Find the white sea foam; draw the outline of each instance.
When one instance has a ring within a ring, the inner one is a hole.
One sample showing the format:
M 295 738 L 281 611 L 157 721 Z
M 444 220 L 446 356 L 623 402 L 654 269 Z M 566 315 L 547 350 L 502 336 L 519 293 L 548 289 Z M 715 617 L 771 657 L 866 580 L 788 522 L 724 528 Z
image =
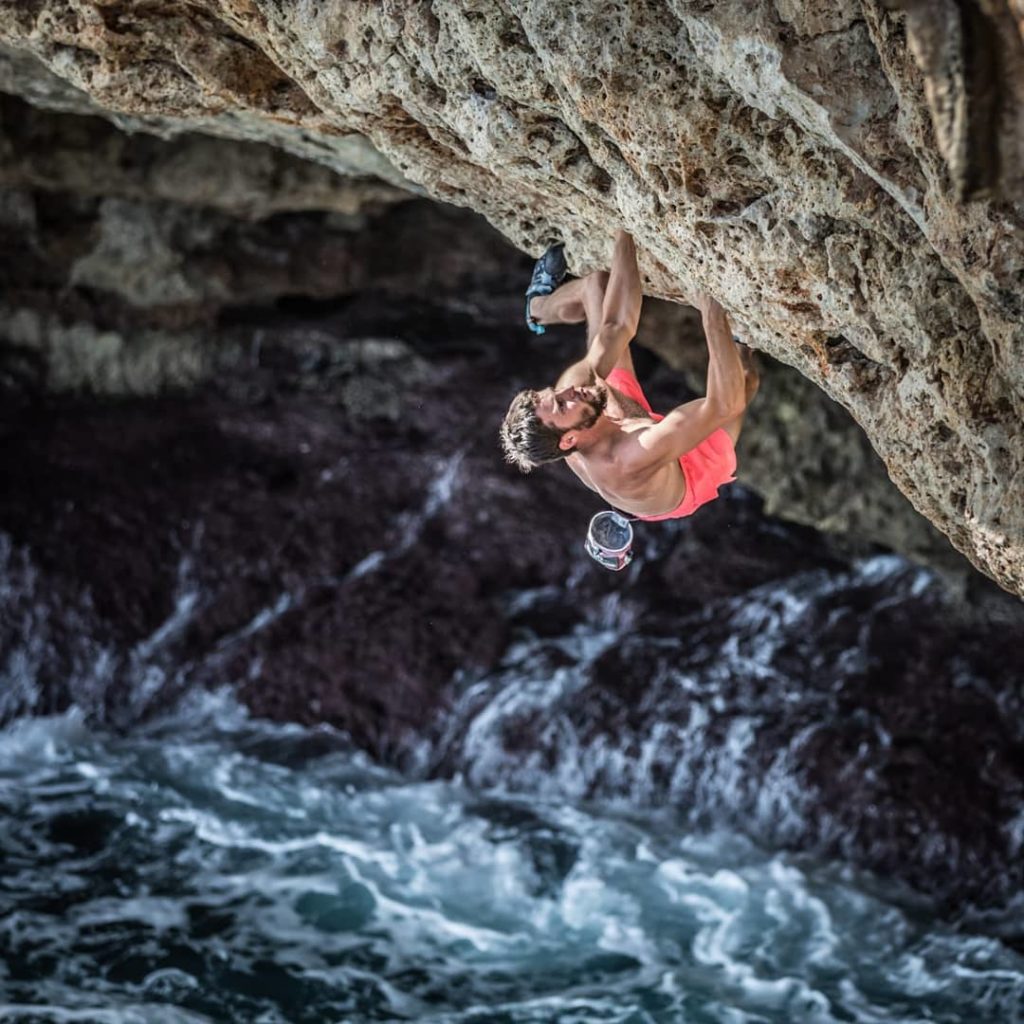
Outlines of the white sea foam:
M 123 1003 L 115 1008 L 101 1005 L 90 1005 L 90 1001 L 75 993 L 71 997 L 74 1001 L 84 1003 L 80 1009 L 57 1005 L 0 1003 L 0 1021 L 9 1022 L 27 1021 L 33 1024 L 213 1024 L 213 1018 L 176 1007 L 150 1003 Z
M 990 1015 L 1013 1005 L 1024 975 L 1022 960 L 993 940 L 975 941 L 948 931 L 922 946 L 919 929 L 902 912 L 828 871 L 822 875 L 726 833 L 681 835 L 667 822 L 619 819 L 559 803 L 511 801 L 492 792 L 484 800 L 449 784 L 405 781 L 337 753 L 295 767 L 260 759 L 247 744 L 255 736 L 287 746 L 301 731 L 252 721 L 224 696 L 205 696 L 188 738 L 169 719 L 144 734 L 115 741 L 87 733 L 77 716 L 0 735 L 0 753 L 43 751 L 34 771 L 0 783 L 28 787 L 38 814 L 91 811 L 97 796 L 89 787 L 102 777 L 104 814 L 122 815 L 126 828 L 100 833 L 106 842 L 125 842 L 121 867 L 102 870 L 141 880 L 135 892 L 90 891 L 88 873 L 97 855 L 87 850 L 73 872 L 48 869 L 37 887 L 30 872 L 6 890 L 0 948 L 52 949 L 101 988 L 71 996 L 56 977 L 35 977 L 31 993 L 73 1020 L 129 1021 L 143 1002 L 217 996 L 197 968 L 169 967 L 163 948 L 187 944 L 200 964 L 230 963 L 249 1020 L 287 1018 L 272 1000 L 242 995 L 269 948 L 280 967 L 342 999 L 356 990 L 381 1014 L 437 1021 L 471 1019 L 469 1006 L 487 1006 L 525 1023 L 562 1011 L 583 1021 L 631 1019 L 641 1001 L 652 1007 L 650 1020 L 907 1020 L 914 1014 L 891 1015 L 885 1005 L 920 1005 L 919 1018 L 953 1019 L 959 985 Z M 29 894 L 45 894 L 64 884 L 72 906 L 58 919 L 31 906 Z M 0 838 L 6 851 L 21 850 L 46 825 L 10 821 Z M 125 946 L 141 963 L 134 991 L 106 979 L 119 962 Z M 441 991 L 461 994 L 442 1010 L 436 1002 Z M 19 1015 L 27 1003 L 23 992 L 8 1002 Z M 110 1009 L 107 1019 L 86 1014 L 99 1003 Z M 247 741 L 237 749 L 225 740 L 233 733 Z M 21 992 L 9 970 L 4 989 Z M 324 1006 L 324 1019 L 345 1019 L 343 1015 Z M 96 941 L 105 933 L 118 937 L 111 946 Z
M 464 755 L 470 781 L 496 779 L 504 787 L 474 793 L 454 784 L 404 779 L 349 751 L 341 735 L 322 729 L 315 745 L 302 727 L 255 722 L 228 693 L 191 692 L 182 706 L 125 738 L 87 730 L 82 712 L 16 724 L 0 732 L 0 801 L 20 811 L 0 823 L 0 854 L 11 867 L 0 890 L 0 958 L 14 1020 L 34 997 L 73 1016 L 102 1004 L 111 1015 L 58 1019 L 128 1021 L 146 1003 L 225 996 L 213 1019 L 287 1020 L 287 1011 L 260 987 L 260 972 L 282 971 L 266 989 L 302 982 L 305 1000 L 323 998 L 322 1019 L 356 1019 L 367 1005 L 378 1018 L 478 1022 L 483 1012 L 518 1021 L 802 1021 L 1011 1020 L 1021 1005 L 1024 963 L 1011 948 L 930 922 L 923 903 L 908 912 L 849 872 L 759 850 L 753 842 L 725 832 L 693 833 L 679 817 L 637 811 L 654 802 L 697 814 L 745 808 L 751 831 L 786 839 L 803 828 L 807 797 L 794 766 L 801 749 L 819 736 L 815 719 L 751 772 L 765 718 L 755 698 L 737 711 L 724 699 L 738 678 L 786 694 L 787 681 L 773 668 L 782 630 L 799 631 L 814 597 L 843 584 L 809 573 L 788 592 L 771 583 L 744 602 L 723 602 L 712 611 L 736 623 L 736 639 L 719 660 L 678 672 L 667 659 L 650 682 L 651 704 L 610 709 L 649 718 L 587 735 L 578 712 L 598 658 L 628 638 L 629 604 L 609 599 L 592 626 L 555 640 L 522 640 L 490 679 L 466 678 L 442 747 Z M 155 669 L 197 604 L 183 601 L 140 648 L 140 667 Z M 27 957 L 64 965 L 91 990 L 72 992 L 56 967 L 24 981 Z M 850 575 L 868 583 L 905 570 L 901 563 L 870 560 Z M 420 511 L 436 515 L 458 481 L 455 464 Z M 302 593 L 279 596 L 248 624 L 261 630 Z M 525 749 L 504 750 L 508 723 L 526 733 Z M 1012 932 L 1014 915 L 973 919 Z M 188 966 L 167 964 L 184 947 Z M 530 798 L 508 795 L 518 784 Z
M 0 730 L 0 769 L 24 771 L 28 767 L 64 761 L 68 756 L 68 751 L 82 744 L 90 736 L 81 709 L 73 707 L 61 715 L 17 719 Z

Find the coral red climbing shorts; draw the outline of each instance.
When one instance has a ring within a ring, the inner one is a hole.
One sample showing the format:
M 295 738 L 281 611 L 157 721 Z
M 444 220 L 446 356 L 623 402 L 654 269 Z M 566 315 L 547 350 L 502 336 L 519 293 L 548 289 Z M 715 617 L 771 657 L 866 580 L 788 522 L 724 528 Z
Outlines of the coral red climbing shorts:
M 733 481 L 737 463 L 734 446 L 730 435 L 723 429 L 719 428 L 693 449 L 681 456 L 679 460 L 686 484 L 686 492 L 679 506 L 670 512 L 654 516 L 636 517 L 646 521 L 656 521 L 690 516 L 702 505 L 717 498 L 719 487 Z M 665 418 L 653 411 L 636 377 L 622 368 L 614 368 L 608 377 L 607 383 L 643 406 L 655 422 Z

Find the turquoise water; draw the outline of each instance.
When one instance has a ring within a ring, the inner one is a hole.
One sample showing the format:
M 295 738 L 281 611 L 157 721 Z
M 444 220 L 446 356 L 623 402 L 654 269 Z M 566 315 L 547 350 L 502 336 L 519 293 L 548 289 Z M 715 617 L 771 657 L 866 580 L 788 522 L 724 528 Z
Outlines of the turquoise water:
M 630 1022 L 1016 1021 L 1024 1019 L 1024 958 L 992 938 L 952 929 L 922 903 L 841 866 L 761 850 L 734 834 L 694 834 L 670 818 L 469 791 L 456 784 L 409 780 L 366 763 L 333 732 L 252 722 L 225 696 L 193 695 L 175 716 L 123 737 L 89 730 L 79 714 L 17 721 L 0 734 L 0 1021 L 176 1022 Z

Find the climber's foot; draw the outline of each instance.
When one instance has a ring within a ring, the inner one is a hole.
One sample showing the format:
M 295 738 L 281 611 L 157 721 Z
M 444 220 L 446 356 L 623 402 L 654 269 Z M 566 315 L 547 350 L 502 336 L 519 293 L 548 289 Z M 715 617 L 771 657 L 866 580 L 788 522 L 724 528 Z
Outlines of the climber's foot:
M 525 317 L 528 328 L 536 334 L 545 334 L 545 329 L 531 313 L 531 299 L 550 295 L 564 278 L 567 270 L 562 242 L 549 247 L 543 255 L 535 263 L 529 287 L 526 292 L 526 302 Z

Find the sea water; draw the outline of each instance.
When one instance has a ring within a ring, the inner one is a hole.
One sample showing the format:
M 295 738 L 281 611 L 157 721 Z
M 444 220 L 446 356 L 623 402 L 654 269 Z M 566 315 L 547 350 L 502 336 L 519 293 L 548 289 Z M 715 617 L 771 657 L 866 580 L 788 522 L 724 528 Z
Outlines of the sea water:
M 333 732 L 253 721 L 226 695 L 192 694 L 174 714 L 123 736 L 92 730 L 78 713 L 16 721 L 0 733 L 0 1020 L 6 1022 L 316 1022 L 618 1022 L 1010 1022 L 1024 1020 L 1024 958 L 994 938 L 954 929 L 925 902 L 846 867 L 760 849 L 735 834 L 694 832 L 672 816 L 466 789 L 456 783 L 406 778 L 370 764 Z

